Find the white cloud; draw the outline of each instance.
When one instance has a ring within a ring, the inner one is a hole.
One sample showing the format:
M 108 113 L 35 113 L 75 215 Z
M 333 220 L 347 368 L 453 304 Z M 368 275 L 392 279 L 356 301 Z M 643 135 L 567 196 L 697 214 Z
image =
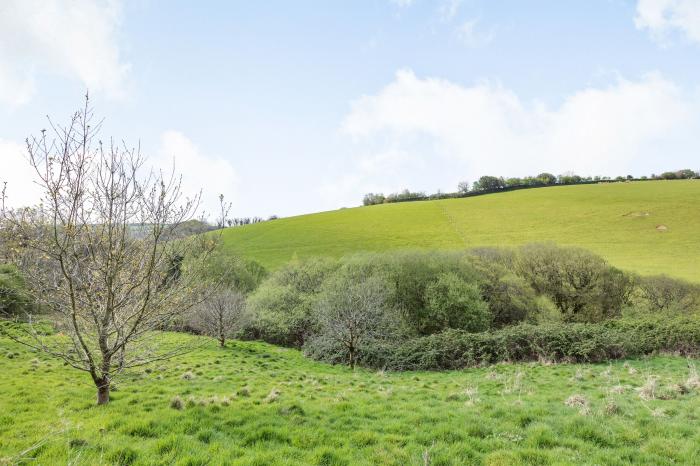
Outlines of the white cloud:
M 42 192 L 35 182 L 36 178 L 36 174 L 31 167 L 27 158 L 26 146 L 14 142 L 0 139 L 0 190 L 5 182 L 7 185 L 7 204 L 12 207 L 30 206 L 38 204 L 40 200 Z
M 21 105 L 30 100 L 35 91 L 35 79 L 42 73 L 59 75 L 79 80 L 92 91 L 103 92 L 110 97 L 121 97 L 125 91 L 125 83 L 130 67 L 122 60 L 116 37 L 121 15 L 120 2 L 115 0 L 6 0 L 0 3 L 0 100 L 11 105 Z
M 492 41 L 494 37 L 494 30 L 483 31 L 478 28 L 479 22 L 479 18 L 474 18 L 463 22 L 456 30 L 455 33 L 459 41 L 466 46 L 472 48 L 480 47 L 486 45 Z
M 439 13 L 442 20 L 446 22 L 450 21 L 456 16 L 463 1 L 464 0 L 444 0 L 439 9 Z
M 218 195 L 223 194 L 227 202 L 236 202 L 236 195 L 237 177 L 234 169 L 228 161 L 222 158 L 205 154 L 188 138 L 180 132 L 172 130 L 168 130 L 161 135 L 161 141 L 156 157 L 150 160 L 151 164 L 167 173 L 172 171 L 174 166 L 175 173 L 182 175 L 182 184 L 183 194 L 191 197 L 202 191 L 202 208 L 210 220 L 214 220 L 219 211 Z
M 342 126 L 343 131 L 354 139 L 356 148 L 365 159 L 368 151 L 381 154 L 389 147 L 396 151 L 423 157 L 426 168 L 417 179 L 448 180 L 453 184 L 460 177 L 474 177 L 486 174 L 521 176 L 546 170 L 561 173 L 571 170 L 583 175 L 644 174 L 646 170 L 677 167 L 672 158 L 684 156 L 678 150 L 686 152 L 700 143 L 697 100 L 687 99 L 675 85 L 658 74 L 650 74 L 635 82 L 619 78 L 608 87 L 583 89 L 569 96 L 554 109 L 537 102 L 526 103 L 514 92 L 492 82 L 482 82 L 469 87 L 461 86 L 442 79 L 416 77 L 411 70 L 397 72 L 395 80 L 375 95 L 362 97 L 354 103 Z M 411 174 L 402 160 L 394 158 L 392 168 L 384 168 L 384 175 L 390 173 L 406 182 Z M 665 160 L 659 161 L 659 146 L 664 149 Z M 415 188 L 433 188 L 424 184 L 407 185 Z M 361 177 L 367 174 L 360 168 L 353 173 Z
M 667 42 L 669 35 L 675 32 L 683 33 L 690 41 L 700 42 L 700 1 L 696 0 L 638 0 L 634 25 L 639 29 L 648 29 L 654 38 L 661 43 Z
M 226 201 L 235 203 L 237 180 L 235 171 L 229 162 L 221 158 L 203 154 L 195 144 L 183 134 L 177 131 L 170 130 L 162 133 L 159 147 L 154 157 L 147 159 L 147 164 L 157 170 L 162 170 L 167 177 L 173 172 L 178 175 L 182 175 L 182 188 L 183 196 L 193 197 L 202 192 L 201 211 L 202 209 L 212 221 L 218 213 L 218 196 L 223 193 Z M 35 182 L 37 178 L 27 159 L 26 147 L 15 142 L 0 139 L 0 189 L 3 183 L 7 181 L 8 205 L 15 207 L 39 204 L 42 192 Z
M 407 7 L 412 5 L 414 1 L 415 0 L 390 0 L 391 2 L 392 3 L 400 7 Z
M 375 152 L 361 153 L 351 160 L 351 167 L 344 169 L 337 169 L 335 173 L 343 173 L 338 177 L 330 177 L 320 187 L 318 191 L 321 199 L 323 199 L 325 208 L 335 209 L 339 206 L 350 206 L 357 205 L 360 200 L 360 196 L 369 192 L 380 192 L 389 193 L 412 187 L 417 180 L 412 178 L 410 173 L 419 174 L 425 173 L 428 168 L 425 160 L 418 156 L 397 146 L 382 147 Z M 397 170 L 399 166 L 403 169 L 399 175 Z

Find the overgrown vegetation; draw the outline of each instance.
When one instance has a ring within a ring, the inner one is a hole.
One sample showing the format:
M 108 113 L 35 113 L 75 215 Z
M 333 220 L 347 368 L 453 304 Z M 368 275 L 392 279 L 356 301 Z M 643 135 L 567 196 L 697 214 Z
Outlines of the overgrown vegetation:
M 5 318 L 18 316 L 24 314 L 28 309 L 31 303 L 25 281 L 18 269 L 15 266 L 7 264 L 0 264 L 0 318 Z
M 666 277 L 640 277 L 620 271 L 589 251 L 547 244 L 531 244 L 516 250 L 485 248 L 462 252 L 410 252 L 352 255 L 336 261 L 328 259 L 296 260 L 272 274 L 250 298 L 246 328 L 240 335 L 303 349 L 308 356 L 335 363 L 361 364 L 390 369 L 446 369 L 515 360 L 592 361 L 637 356 L 659 351 L 693 352 L 700 349 L 700 331 L 694 323 L 700 300 L 700 287 Z
M 495 331 L 472 333 L 456 330 L 450 330 L 426 337 L 411 339 L 397 345 L 385 345 L 382 351 L 368 351 L 366 361 L 367 365 L 393 370 L 442 370 L 481 366 L 502 362 L 525 361 L 537 361 L 542 363 L 573 362 L 601 362 L 618 359 L 635 357 L 662 352 L 692 356 L 697 356 L 700 351 L 700 321 L 695 317 L 658 318 L 613 320 L 598 324 L 566 323 L 537 325 L 523 324 Z

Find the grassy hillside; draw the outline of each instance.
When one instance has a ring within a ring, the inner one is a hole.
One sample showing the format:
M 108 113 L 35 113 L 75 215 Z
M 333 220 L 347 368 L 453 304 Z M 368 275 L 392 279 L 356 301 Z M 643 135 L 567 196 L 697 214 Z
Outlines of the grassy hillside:
M 700 180 L 657 181 L 552 187 L 486 195 L 469 198 L 392 204 L 346 209 L 288 218 L 227 230 L 224 234 L 224 248 L 257 260 L 273 269 L 296 255 L 301 258 L 316 255 L 337 256 L 361 250 L 376 251 L 407 248 L 441 248 L 448 249 L 492 245 L 517 245 L 530 242 L 554 241 L 560 244 L 582 246 L 602 255 L 614 265 L 643 274 L 664 273 L 700 283 Z
M 700 384 L 683 358 L 663 357 L 606 365 L 501 365 L 469 371 L 386 373 L 324 365 L 303 358 L 299 352 L 258 343 L 231 343 L 224 350 L 211 343 L 189 355 L 139 370 L 120 380 L 108 406 L 94 406 L 94 390 L 87 376 L 0 337 L 0 464 L 119 464 L 348 465 L 352 464 L 413 465 L 484 464 L 489 465 L 546 464 L 690 464 L 700 456 Z M 170 406 L 174 400 L 183 400 L 181 410 Z M 171 334 L 170 339 L 202 338 Z

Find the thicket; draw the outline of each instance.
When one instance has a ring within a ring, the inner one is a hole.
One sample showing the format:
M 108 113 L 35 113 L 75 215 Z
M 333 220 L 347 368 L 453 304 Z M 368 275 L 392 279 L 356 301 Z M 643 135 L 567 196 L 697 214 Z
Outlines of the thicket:
M 11 317 L 18 316 L 24 313 L 29 309 L 30 303 L 25 281 L 16 267 L 6 264 L 0 264 L 0 317 Z
M 599 360 L 636 355 L 661 350 L 688 350 L 698 348 L 698 324 L 695 315 L 700 304 L 700 286 L 663 276 L 641 277 L 613 268 L 605 260 L 585 250 L 546 244 L 534 244 L 515 249 L 483 248 L 457 252 L 434 251 L 354 254 L 338 260 L 327 259 L 295 260 L 272 274 L 248 299 L 246 326 L 239 335 L 303 349 L 308 356 L 324 361 L 400 369 L 441 369 L 508 360 Z
M 248 315 L 247 310 L 247 296 L 259 287 L 268 275 L 267 269 L 255 261 L 219 252 L 209 256 L 200 271 L 199 280 L 204 283 L 203 294 L 198 305 L 194 306 L 188 314 L 177 320 L 168 329 L 215 337 L 222 347 L 227 339 L 234 336 L 247 326 Z M 179 275 L 179 269 L 188 266 L 188 260 L 179 260 L 174 275 Z
M 456 330 L 450 330 L 429 336 L 407 340 L 398 344 L 368 349 L 362 362 L 368 366 L 396 370 L 423 370 L 458 369 L 506 361 L 575 362 L 595 362 L 646 355 L 658 352 L 668 352 L 696 356 L 700 347 L 700 319 L 684 316 L 668 317 L 659 316 L 637 319 L 619 319 L 598 323 L 551 323 L 540 325 L 522 324 L 495 331 L 472 333 Z

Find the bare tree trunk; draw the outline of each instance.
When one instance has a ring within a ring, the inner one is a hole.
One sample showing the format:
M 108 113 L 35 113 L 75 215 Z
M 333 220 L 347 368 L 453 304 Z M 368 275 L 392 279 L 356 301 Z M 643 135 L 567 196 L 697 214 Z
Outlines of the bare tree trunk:
M 355 365 L 355 351 L 354 346 L 350 346 L 349 349 L 349 364 L 352 370 L 353 369 L 354 371 Z
M 225 347 L 225 342 L 226 338 L 223 332 L 220 333 L 219 339 L 220 347 Z
M 108 377 L 104 377 L 95 381 L 97 388 L 97 405 L 103 405 L 109 403 L 110 397 L 110 381 Z

